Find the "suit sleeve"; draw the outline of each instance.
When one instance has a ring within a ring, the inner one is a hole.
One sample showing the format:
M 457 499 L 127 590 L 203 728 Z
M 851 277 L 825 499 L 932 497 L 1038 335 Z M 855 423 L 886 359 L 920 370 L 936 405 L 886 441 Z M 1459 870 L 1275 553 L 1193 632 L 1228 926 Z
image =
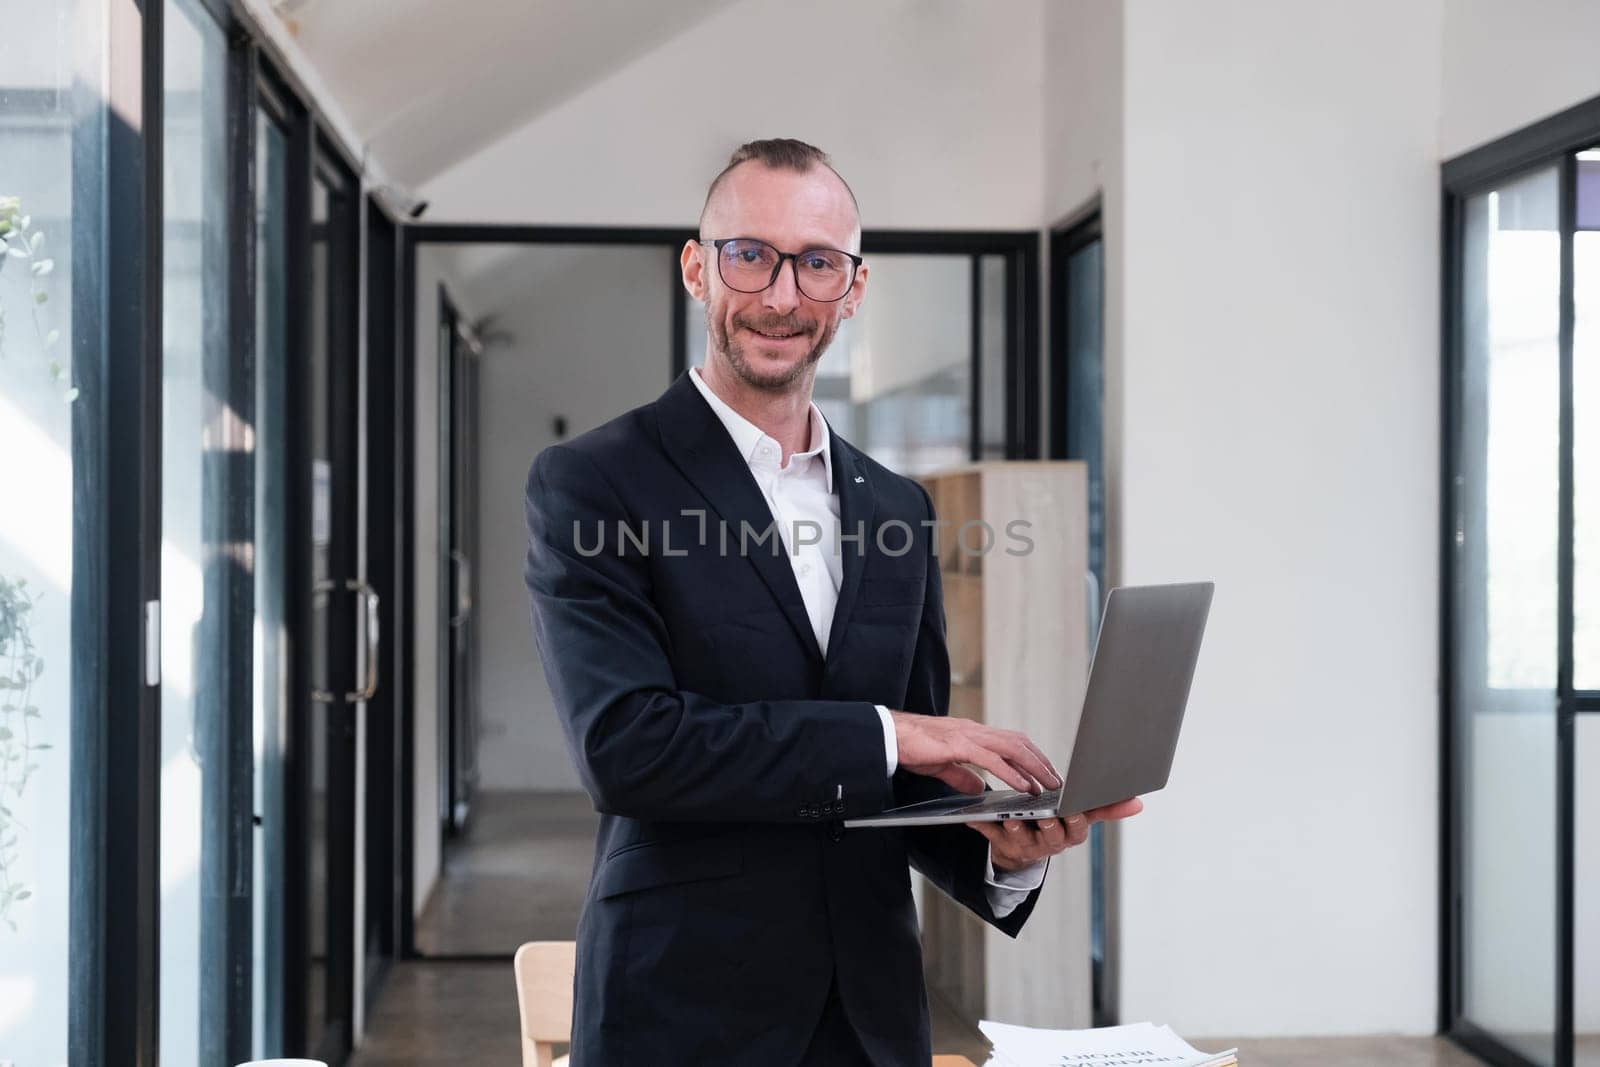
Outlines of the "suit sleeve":
M 677 688 L 670 660 L 671 636 L 651 597 L 650 559 L 631 546 L 624 552 L 609 538 L 603 551 L 595 551 L 599 524 L 609 531 L 630 517 L 624 504 L 594 460 L 574 449 L 559 445 L 543 450 L 530 468 L 526 489 L 528 548 L 525 570 L 535 638 L 554 703 L 581 780 L 599 812 L 653 820 L 763 821 L 801 822 L 880 811 L 890 799 L 880 718 L 870 701 L 778 700 L 728 704 Z
M 1040 890 L 1036 888 L 1003 917 L 995 916 L 984 879 L 989 857 L 988 839 L 963 823 L 905 828 L 904 833 L 908 857 L 914 867 L 951 898 L 1006 934 L 1015 938 L 1037 902 Z M 914 654 L 906 703 L 906 711 L 932 715 L 947 715 L 949 706 L 950 673 L 940 567 L 930 542 L 923 613 Z M 895 804 L 908 804 L 956 794 L 956 790 L 937 779 L 897 769 L 892 782 Z M 935 519 L 932 501 L 922 489 L 930 524 Z

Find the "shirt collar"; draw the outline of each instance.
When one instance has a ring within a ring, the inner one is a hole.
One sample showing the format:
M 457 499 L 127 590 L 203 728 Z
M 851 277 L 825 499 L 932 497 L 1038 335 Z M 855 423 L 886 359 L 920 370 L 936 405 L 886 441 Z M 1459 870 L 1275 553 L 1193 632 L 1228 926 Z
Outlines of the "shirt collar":
M 741 456 L 749 464 L 754 460 L 758 446 L 765 440 L 769 440 L 782 451 L 777 442 L 720 398 L 701 378 L 698 367 L 691 367 L 688 373 L 693 383 L 726 428 Z M 832 493 L 834 487 L 831 454 L 831 443 L 828 425 L 813 401 L 809 406 L 811 447 L 807 451 L 794 453 L 789 462 L 820 454 L 823 464 L 828 491 Z

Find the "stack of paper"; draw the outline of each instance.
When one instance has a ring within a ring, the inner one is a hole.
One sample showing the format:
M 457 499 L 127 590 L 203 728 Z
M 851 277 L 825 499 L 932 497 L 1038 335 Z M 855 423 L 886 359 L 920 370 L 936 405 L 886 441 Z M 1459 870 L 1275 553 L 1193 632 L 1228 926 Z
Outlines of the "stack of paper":
M 1050 1030 L 1010 1025 L 984 1020 L 978 1025 L 994 1046 L 986 1067 L 1139 1067 L 1144 1064 L 1165 1067 L 1227 1067 L 1237 1064 L 1236 1049 L 1216 1054 L 1198 1052 L 1167 1027 L 1147 1023 L 1083 1030 Z

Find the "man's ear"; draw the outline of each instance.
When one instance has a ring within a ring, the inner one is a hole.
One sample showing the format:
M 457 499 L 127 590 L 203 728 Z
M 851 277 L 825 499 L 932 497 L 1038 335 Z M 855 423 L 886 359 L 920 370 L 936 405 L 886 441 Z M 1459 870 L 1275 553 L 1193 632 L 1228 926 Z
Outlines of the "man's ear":
M 852 317 L 864 299 L 869 271 L 867 263 L 859 266 L 851 288 L 843 299 L 842 318 L 848 319 Z
M 707 298 L 708 279 L 706 277 L 704 258 L 701 254 L 702 245 L 693 239 L 685 243 L 680 255 L 680 266 L 683 285 L 690 295 L 699 301 L 705 302 Z

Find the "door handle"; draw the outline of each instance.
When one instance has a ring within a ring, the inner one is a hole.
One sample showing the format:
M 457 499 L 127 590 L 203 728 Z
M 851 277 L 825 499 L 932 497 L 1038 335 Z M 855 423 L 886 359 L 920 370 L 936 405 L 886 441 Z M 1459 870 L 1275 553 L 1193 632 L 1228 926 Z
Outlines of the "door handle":
M 462 551 L 451 549 L 450 557 L 456 568 L 456 580 L 454 613 L 449 620 L 450 627 L 458 627 L 467 621 L 472 606 L 471 593 L 471 561 Z
M 357 643 L 362 652 L 362 664 L 358 674 L 362 681 L 362 689 L 344 692 L 341 702 L 350 703 L 369 701 L 375 696 L 378 687 L 381 644 L 380 599 L 377 593 L 366 581 L 348 578 L 342 585 L 346 591 L 360 593 L 364 608 L 359 624 L 363 638 Z M 326 579 L 313 584 L 313 604 L 317 607 L 325 607 L 333 591 L 339 587 L 339 583 Z M 340 697 L 331 691 L 318 687 L 311 691 L 312 699 L 325 703 L 340 703 Z
M 364 702 L 372 700 L 378 691 L 381 646 L 380 599 L 376 591 L 364 580 L 351 583 L 352 590 L 359 592 L 363 599 L 365 639 L 362 645 L 363 650 L 362 689 L 346 694 L 346 702 Z

